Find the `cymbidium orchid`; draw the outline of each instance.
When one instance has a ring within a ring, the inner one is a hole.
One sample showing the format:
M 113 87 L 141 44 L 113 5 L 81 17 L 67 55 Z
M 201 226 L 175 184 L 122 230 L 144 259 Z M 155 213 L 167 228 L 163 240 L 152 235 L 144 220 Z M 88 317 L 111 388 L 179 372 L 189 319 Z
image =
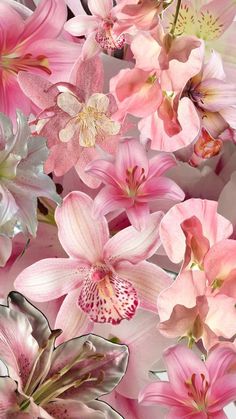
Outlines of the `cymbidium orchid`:
M 85 166 L 92 160 L 99 157 L 104 152 L 114 153 L 117 147 L 119 140 L 118 134 L 121 127 L 119 123 L 113 120 L 111 115 L 114 111 L 114 101 L 111 96 L 101 93 L 103 88 L 103 69 L 101 61 L 98 57 L 86 61 L 79 62 L 74 70 L 73 79 L 76 85 L 69 83 L 59 83 L 54 85 L 37 76 L 20 73 L 19 78 L 20 85 L 25 93 L 42 111 L 39 115 L 38 129 L 39 133 L 47 138 L 47 142 L 50 152 L 49 156 L 45 164 L 45 170 L 47 173 L 54 172 L 57 176 L 61 176 L 74 166 L 79 176 L 88 186 L 95 188 L 99 186 L 100 181 L 85 173 Z
M 83 15 L 79 15 L 69 20 L 64 27 L 71 35 L 78 36 L 86 36 L 86 40 L 83 46 L 82 55 L 82 59 L 89 59 L 102 50 L 106 50 L 111 51 L 122 48 L 125 42 L 125 38 L 123 34 L 116 35 L 113 29 L 116 18 L 116 14 L 113 8 L 113 0 L 104 0 L 99 2 L 95 0 L 88 0 L 88 6 L 93 16 Z
M 70 340 L 60 345 L 55 348 L 55 340 L 60 334 L 61 330 L 51 330 L 44 315 L 27 301 L 20 293 L 10 292 L 8 299 L 8 306 L 0 305 L 1 316 L 0 325 L 0 360 L 5 364 L 7 371 L 1 374 L 0 382 L 1 392 L 1 415 L 5 418 L 20 418 L 24 417 L 37 418 L 57 418 L 78 417 L 91 419 L 108 417 L 117 419 L 121 416 L 103 402 L 96 398 L 111 391 L 119 382 L 125 372 L 128 358 L 128 348 L 124 345 L 116 344 L 95 335 L 87 335 Z
M 11 121 L 4 115 L 0 113 L 0 189 L 1 195 L 0 234 L 11 238 L 20 231 L 35 236 L 37 228 L 37 198 L 41 196 L 49 198 L 59 203 L 60 198 L 56 191 L 55 186 L 51 178 L 43 173 L 43 164 L 47 156 L 48 152 L 45 139 L 38 136 L 32 136 L 28 125 L 25 118 L 22 113 L 17 112 L 17 128 L 14 133 Z M 1 249 L 1 254 L 3 258 L 1 265 L 4 265 L 10 254 L 9 244 L 9 240 L 1 236 L 1 240 L 7 241 Z
M 106 185 L 98 194 L 95 199 L 94 210 L 94 214 L 101 215 L 120 208 L 125 209 L 130 222 L 134 227 L 140 230 L 146 227 L 150 211 L 148 203 L 157 199 L 168 198 L 174 200 L 183 200 L 184 196 L 181 189 L 173 182 L 162 176 L 167 170 L 176 164 L 174 157 L 170 155 L 160 154 L 154 157 L 149 161 L 145 150 L 138 140 L 134 139 L 128 139 L 119 144 L 116 156 L 113 162 L 106 160 L 95 160 L 88 165 L 86 169 L 87 170 L 102 180 Z
M 169 347 L 164 353 L 164 357 L 167 369 L 169 381 L 161 381 L 150 384 L 142 390 L 138 399 L 142 404 L 151 405 L 159 404 L 171 408 L 167 417 L 171 419 L 182 418 L 195 418 L 202 419 L 206 418 L 222 419 L 227 417 L 224 412 L 223 408 L 236 398 L 236 376 L 235 372 L 230 373 L 230 367 L 235 366 L 236 358 L 236 354 L 234 346 L 218 346 L 212 351 L 204 363 L 199 357 L 189 349 L 181 345 Z
M 2 1 L 0 7 L 1 13 L 1 44 L 0 79 L 1 97 L 0 110 L 9 116 L 14 119 L 16 110 L 19 107 L 27 116 L 32 109 L 29 101 L 22 91 L 18 83 L 17 78 L 19 71 L 25 71 L 31 73 L 40 74 L 54 82 L 62 80 L 68 80 L 72 68 L 81 50 L 81 46 L 77 43 L 69 42 L 59 38 L 66 20 L 66 8 L 64 0 L 59 1 L 55 0 L 42 0 L 35 11 L 25 21 L 20 12 L 19 5 L 14 2 Z M 14 8 L 14 3 L 18 6 Z
M 140 233 L 131 226 L 121 231 L 109 239 L 108 223 L 102 215 L 96 221 L 92 216 L 93 200 L 81 192 L 72 192 L 64 200 L 62 206 L 57 208 L 55 214 L 58 229 L 59 239 L 69 258 L 47 259 L 42 260 L 25 269 L 17 278 L 14 286 L 34 301 L 49 301 L 62 296 L 66 296 L 58 314 L 58 320 L 68 316 L 67 324 L 73 328 L 87 314 L 89 319 L 95 322 L 118 324 L 124 319 L 131 319 L 135 314 L 138 304 L 151 310 L 155 311 L 156 299 L 159 292 L 171 283 L 170 277 L 157 266 L 145 261 L 153 254 L 160 244 L 159 240 L 158 227 L 162 216 L 162 212 L 152 214 L 146 229 Z

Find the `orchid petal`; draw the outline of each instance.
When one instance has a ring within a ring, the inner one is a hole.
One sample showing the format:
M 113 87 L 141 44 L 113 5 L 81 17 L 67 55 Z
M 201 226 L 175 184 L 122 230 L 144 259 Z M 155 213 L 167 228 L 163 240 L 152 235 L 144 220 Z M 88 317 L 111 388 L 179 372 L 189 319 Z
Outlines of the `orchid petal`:
M 91 332 L 93 328 L 93 323 L 90 321 L 88 316 L 79 308 L 78 304 L 78 300 L 81 290 L 77 288 L 76 290 L 70 291 L 62 303 L 58 312 L 55 324 L 55 328 L 63 330 L 62 334 L 57 338 L 57 345 L 62 343 L 69 339 L 77 337 L 79 335 L 83 335 Z
M 158 212 L 150 215 L 150 222 L 145 230 L 141 231 L 137 231 L 133 226 L 129 227 L 121 231 L 111 238 L 109 240 L 105 245 L 103 254 L 105 259 L 114 266 L 117 262 L 126 261 L 135 264 L 151 257 L 154 253 L 156 249 L 160 246 L 160 242 L 158 230 L 158 227 L 162 217 L 162 212 Z
M 116 267 L 116 271 L 119 276 L 125 279 L 133 284 L 137 292 L 140 302 L 141 306 L 152 311 L 156 312 L 157 306 L 157 298 L 160 292 L 171 285 L 172 281 L 166 272 L 159 267 L 151 263 L 144 261 L 132 266 L 129 262 L 120 262 Z
M 88 0 L 88 6 L 92 14 L 101 18 L 107 18 L 109 15 L 113 6 L 113 1 L 111 0 L 103 0 L 102 2 L 98 2 L 95 0 Z
M 23 270 L 18 276 L 15 281 L 15 288 L 27 296 L 35 301 L 43 302 L 52 300 L 64 295 L 78 287 L 84 278 L 84 271 L 86 271 L 86 265 L 81 266 L 78 260 L 56 258 L 46 259 L 39 261 Z
M 105 218 L 101 217 L 97 222 L 92 217 L 92 212 L 93 200 L 81 192 L 71 192 L 64 200 L 62 206 L 56 209 L 55 216 L 58 227 L 58 233 L 60 242 L 68 254 L 72 257 L 86 260 L 90 263 L 97 262 L 101 257 L 104 245 L 107 241 L 109 237 L 108 227 Z
M 71 19 L 67 22 L 65 23 L 64 28 L 67 31 L 72 35 L 76 36 L 80 36 L 87 35 L 96 30 L 98 26 L 98 19 L 94 16 L 89 16 L 85 14 L 84 16 L 80 15 L 75 17 Z

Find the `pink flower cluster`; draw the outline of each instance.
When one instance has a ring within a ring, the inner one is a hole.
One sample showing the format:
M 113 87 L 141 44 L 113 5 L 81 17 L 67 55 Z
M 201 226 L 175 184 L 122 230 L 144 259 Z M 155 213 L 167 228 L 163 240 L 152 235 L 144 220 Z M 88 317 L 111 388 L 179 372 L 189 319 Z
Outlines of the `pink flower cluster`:
M 138 419 L 169 418 L 223 419 L 235 417 L 236 387 L 236 162 L 236 97 L 235 0 L 0 0 L 0 313 L 0 418 L 25 418 Z

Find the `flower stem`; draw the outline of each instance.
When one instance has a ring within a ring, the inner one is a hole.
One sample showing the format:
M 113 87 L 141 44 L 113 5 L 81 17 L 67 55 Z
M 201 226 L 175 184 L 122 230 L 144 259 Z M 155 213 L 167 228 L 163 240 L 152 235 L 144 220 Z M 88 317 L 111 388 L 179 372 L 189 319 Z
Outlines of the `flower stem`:
M 177 4 L 175 14 L 174 19 L 171 30 L 170 29 L 170 33 L 173 37 L 175 32 L 177 21 L 178 21 L 179 11 L 180 13 L 181 1 L 183 0 L 177 0 Z

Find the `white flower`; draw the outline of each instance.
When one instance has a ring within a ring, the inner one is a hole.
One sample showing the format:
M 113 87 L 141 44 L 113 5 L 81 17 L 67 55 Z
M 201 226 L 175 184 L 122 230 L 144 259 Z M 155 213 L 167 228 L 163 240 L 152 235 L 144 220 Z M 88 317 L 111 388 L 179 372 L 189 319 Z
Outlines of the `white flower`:
M 11 244 L 9 239 L 21 231 L 28 234 L 35 236 L 37 229 L 37 197 L 47 197 L 59 203 L 60 198 L 56 191 L 55 186 L 50 177 L 44 174 L 43 170 L 43 166 L 48 154 L 45 138 L 31 135 L 30 129 L 24 116 L 21 112 L 17 112 L 17 128 L 14 134 L 11 119 L 0 113 L 0 243 L 4 245 L 0 250 L 0 266 L 3 266 L 11 253 Z

